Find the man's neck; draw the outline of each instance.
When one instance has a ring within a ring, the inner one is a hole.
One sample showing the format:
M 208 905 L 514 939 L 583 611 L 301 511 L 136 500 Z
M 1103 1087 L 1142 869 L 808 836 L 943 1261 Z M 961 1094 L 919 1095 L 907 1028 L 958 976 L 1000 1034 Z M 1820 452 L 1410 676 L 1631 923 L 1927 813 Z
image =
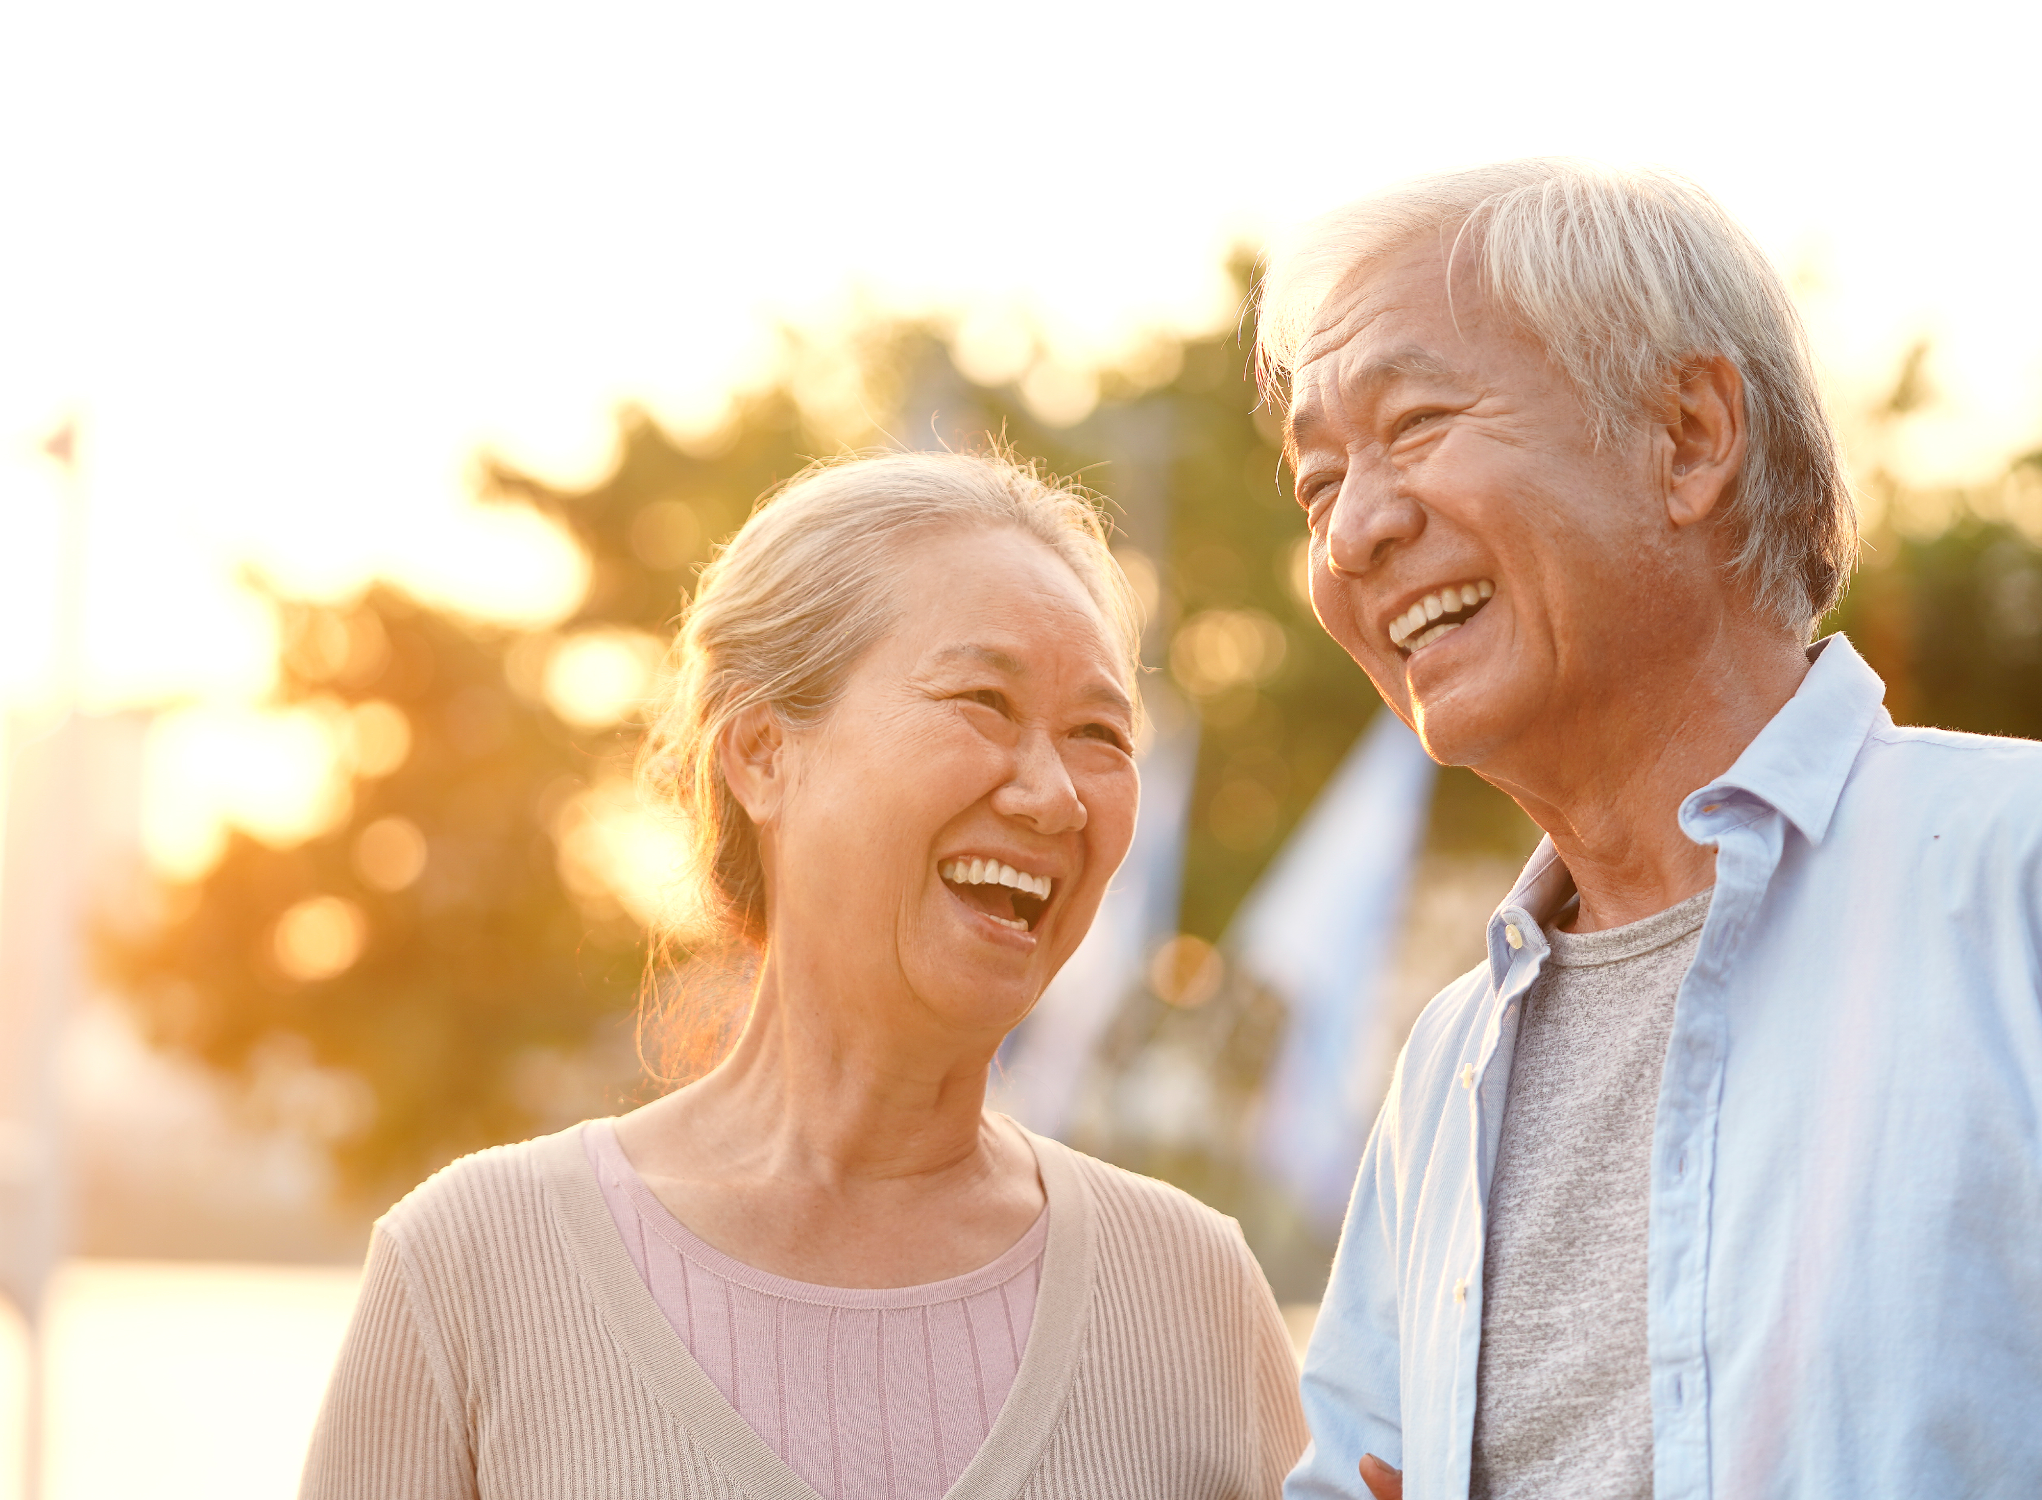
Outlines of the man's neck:
M 1727 661 L 1716 652 L 1681 669 L 1635 683 L 1574 723 L 1555 730 L 1544 747 L 1508 758 L 1515 764 L 1475 769 L 1513 798 L 1550 837 L 1580 896 L 1568 927 L 1575 932 L 1601 931 L 1644 919 L 1713 885 L 1715 852 L 1690 840 L 1678 826 L 1679 807 L 1686 795 L 1726 771 L 1796 692 L 1809 667 L 1804 651 L 1790 640 L 1773 637 Z

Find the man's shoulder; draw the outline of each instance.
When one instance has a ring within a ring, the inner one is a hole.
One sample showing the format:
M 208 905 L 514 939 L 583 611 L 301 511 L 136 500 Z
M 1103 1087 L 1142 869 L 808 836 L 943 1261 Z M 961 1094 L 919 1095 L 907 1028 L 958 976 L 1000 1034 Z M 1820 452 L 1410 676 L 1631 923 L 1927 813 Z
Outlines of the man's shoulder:
M 1881 724 L 1870 732 L 1844 793 L 1843 806 L 1861 808 L 1889 827 L 1895 817 L 1918 819 L 1950 834 L 2042 842 L 2042 742 L 1924 727 Z

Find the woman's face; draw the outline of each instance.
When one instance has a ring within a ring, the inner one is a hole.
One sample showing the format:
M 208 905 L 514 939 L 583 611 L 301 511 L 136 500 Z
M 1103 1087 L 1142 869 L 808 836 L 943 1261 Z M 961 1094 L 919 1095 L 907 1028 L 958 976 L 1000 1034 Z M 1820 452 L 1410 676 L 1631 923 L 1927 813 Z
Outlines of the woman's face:
M 943 535 L 919 546 L 901 576 L 899 624 L 856 666 L 839 703 L 822 724 L 783 736 L 772 772 L 777 791 L 761 822 L 772 948 L 842 996 L 901 997 L 948 1031 L 1003 1034 L 1023 1017 L 1082 938 L 1132 837 L 1138 800 L 1131 703 L 1111 628 L 1072 570 L 1045 545 L 1013 529 Z

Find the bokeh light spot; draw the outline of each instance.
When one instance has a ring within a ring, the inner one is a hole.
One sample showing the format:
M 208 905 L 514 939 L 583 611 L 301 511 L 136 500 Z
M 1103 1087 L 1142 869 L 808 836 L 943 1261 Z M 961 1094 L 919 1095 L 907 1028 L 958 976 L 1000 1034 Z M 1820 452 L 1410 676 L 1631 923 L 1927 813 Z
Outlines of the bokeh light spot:
M 399 816 L 389 816 L 377 820 L 361 831 L 355 843 L 354 862 L 357 872 L 369 887 L 388 893 L 402 891 L 415 883 L 425 869 L 429 854 L 427 840 L 414 822 Z
M 272 951 L 278 966 L 286 976 L 305 984 L 325 980 L 346 971 L 359 957 L 367 936 L 367 921 L 356 904 L 331 895 L 302 900 L 284 913 L 274 928 Z
M 664 648 L 659 640 L 646 632 L 608 628 L 585 631 L 562 639 L 548 657 L 543 679 L 544 700 L 561 721 L 582 730 L 602 729 L 618 723 L 643 704 Z
M 1158 946 L 1148 962 L 1147 976 L 1154 994 L 1170 1005 L 1193 1009 L 1211 999 L 1217 992 L 1224 977 L 1225 965 L 1221 956 L 1211 944 L 1191 934 L 1179 933 Z
M 396 771 L 409 755 L 411 740 L 410 724 L 403 711 L 395 705 L 383 700 L 367 700 L 350 707 L 347 713 L 346 736 L 348 757 L 356 773 L 367 778 L 381 778 Z
M 1173 639 L 1170 655 L 1172 672 L 1185 688 L 1201 698 L 1233 688 L 1268 681 L 1281 666 L 1287 653 L 1287 637 L 1281 625 L 1261 610 L 1206 610 L 1185 623 Z

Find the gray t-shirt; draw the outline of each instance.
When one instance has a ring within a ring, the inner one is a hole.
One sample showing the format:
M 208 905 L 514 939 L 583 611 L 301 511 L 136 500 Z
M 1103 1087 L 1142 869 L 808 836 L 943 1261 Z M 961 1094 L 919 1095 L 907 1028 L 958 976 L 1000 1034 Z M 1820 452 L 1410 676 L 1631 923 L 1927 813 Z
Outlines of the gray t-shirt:
M 1524 1004 L 1489 1202 L 1470 1500 L 1566 1495 L 1571 1500 L 1650 1500 L 1653 1462 L 1647 1333 L 1647 1250 L 1651 1147 L 1662 1074 L 1678 989 L 1694 956 L 1712 892 L 1705 891 L 1645 920 L 1585 936 L 1549 930 L 1550 953 Z

